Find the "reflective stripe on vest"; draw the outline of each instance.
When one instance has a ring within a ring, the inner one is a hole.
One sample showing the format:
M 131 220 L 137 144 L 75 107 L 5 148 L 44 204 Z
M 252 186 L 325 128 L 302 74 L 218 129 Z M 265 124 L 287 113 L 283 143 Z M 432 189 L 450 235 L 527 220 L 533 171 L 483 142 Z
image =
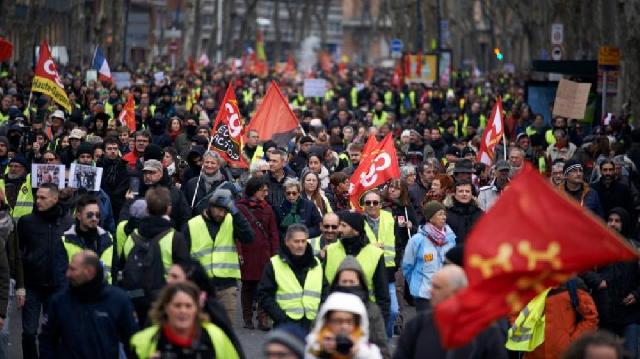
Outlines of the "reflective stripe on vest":
M 539 294 L 527 304 L 523 310 L 519 314 L 513 325 L 508 331 L 508 339 L 505 346 L 509 350 L 530 352 L 544 342 L 545 322 L 545 314 L 544 312 L 546 299 L 550 288 Z
M 9 114 L 3 115 L 0 111 L 0 125 L 2 125 L 6 123 L 7 121 L 8 123 L 9 118 Z
M 158 241 L 160 250 L 163 266 L 165 270 L 165 279 L 167 278 L 169 270 L 173 263 L 172 250 L 173 238 L 175 230 L 173 228 Z M 124 257 L 126 261 L 128 255 L 133 248 L 134 243 L 132 238 L 130 234 L 124 244 Z M 137 229 L 133 231 L 138 235 L 138 231 Z
M 546 172 L 546 160 L 544 156 L 542 156 L 538 158 L 538 167 L 539 171 L 541 174 L 545 174 Z
M 394 219 L 391 213 L 381 209 L 379 219 L 378 237 L 374 234 L 373 230 L 365 220 L 365 231 L 370 243 L 375 244 L 383 243 L 384 253 L 385 267 L 395 267 L 395 261 L 396 252 L 395 247 L 395 241 Z
M 351 107 L 355 109 L 356 108 L 358 107 L 358 91 L 356 87 L 355 86 L 351 88 L 350 93 L 351 103 Z
M 384 102 L 385 106 L 391 107 L 393 104 L 393 93 L 390 91 L 386 91 L 384 94 Z
M 191 256 L 200 261 L 210 277 L 227 278 L 240 278 L 240 266 L 236 247 L 233 235 L 233 218 L 228 212 L 222 223 L 214 241 L 212 241 L 205 221 L 202 215 L 195 217 L 188 222 L 189 233 L 191 240 Z
M 321 241 L 320 240 L 321 236 L 316 236 L 318 237 L 310 238 L 309 237 L 308 242 L 311 246 L 313 250 L 313 254 L 316 256 L 319 256 L 320 254 L 321 249 L 322 249 L 320 245 Z
M 372 114 L 372 124 L 375 126 L 379 128 L 381 126 L 387 123 L 388 119 L 388 115 L 387 112 L 383 111 L 382 110 L 382 114 L 378 117 L 374 110 L 374 112 Z
M 545 132 L 545 139 L 548 144 L 551 145 L 555 144 L 556 142 L 555 136 L 553 134 L 553 129 L 550 129 Z
M 125 227 L 128 222 L 128 220 L 124 220 L 119 222 L 116 230 L 115 245 L 117 253 L 120 258 L 124 255 L 124 243 L 126 242 L 127 236 L 125 231 Z
M 463 120 L 462 133 L 463 136 L 467 136 L 468 132 L 467 128 L 469 121 L 469 117 L 465 112 Z M 485 128 L 486 126 L 486 116 L 482 114 L 481 113 L 479 123 L 479 127 L 475 130 L 480 130 Z
M 155 355 L 159 338 L 159 325 L 154 325 L 136 333 L 130 338 L 130 344 L 138 359 L 148 359 Z M 210 337 L 217 358 L 239 359 L 239 355 L 235 347 L 232 342 L 224 331 L 214 324 L 210 323 L 202 323 L 201 325 Z
M 102 252 L 99 256 L 104 269 L 104 275 L 110 285 L 112 282 L 112 274 L 113 252 L 113 245 L 111 245 Z M 79 253 L 85 249 L 81 247 L 74 243 L 67 241 L 66 236 L 61 237 L 64 248 L 67 255 L 68 261 L 70 263 L 72 258 L 75 254 Z
M 12 209 L 11 214 L 15 220 L 21 217 L 32 213 L 33 209 L 34 201 L 32 189 L 31 184 L 31 174 L 28 174 L 20 187 L 15 205 Z M 5 193 L 5 183 L 4 179 L 0 179 L 0 189 Z M 8 203 L 6 197 L 5 198 L 5 202 Z
M 298 320 L 304 317 L 310 320 L 315 319 L 321 298 L 322 284 L 322 267 L 318 258 L 313 257 L 317 264 L 307 272 L 303 289 L 289 265 L 277 255 L 271 258 L 271 262 L 274 270 L 274 276 L 277 284 L 276 297 L 276 301 L 278 305 L 286 314 L 291 319 Z
M 373 284 L 373 277 L 380 258 L 383 254 L 382 250 L 370 244 L 368 244 L 360 250 L 356 258 L 363 270 L 369 292 L 369 296 L 371 301 L 375 302 L 375 298 Z M 341 242 L 337 241 L 327 247 L 325 267 L 325 276 L 329 284 L 332 283 L 335 277 L 338 268 L 346 256 L 345 250 Z

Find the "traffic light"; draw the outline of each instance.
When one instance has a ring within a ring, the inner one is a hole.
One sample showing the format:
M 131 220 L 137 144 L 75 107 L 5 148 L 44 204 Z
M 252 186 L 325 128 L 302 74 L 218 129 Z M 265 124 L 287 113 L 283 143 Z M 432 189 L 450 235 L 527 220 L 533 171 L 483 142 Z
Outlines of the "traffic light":
M 498 61 L 502 61 L 504 57 L 500 49 L 501 48 L 494 48 L 494 53 Z

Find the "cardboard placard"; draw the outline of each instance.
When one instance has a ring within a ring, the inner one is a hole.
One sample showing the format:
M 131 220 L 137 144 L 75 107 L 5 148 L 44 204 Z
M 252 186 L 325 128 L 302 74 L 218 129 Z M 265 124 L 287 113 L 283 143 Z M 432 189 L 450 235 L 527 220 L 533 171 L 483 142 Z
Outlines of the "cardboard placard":
M 88 85 L 91 81 L 96 82 L 98 78 L 97 71 L 98 70 L 87 70 L 86 72 L 86 76 L 85 80 Z
M 322 79 L 304 79 L 303 92 L 304 97 L 324 97 L 326 90 L 326 80 Z
M 112 72 L 112 77 L 117 89 L 121 89 L 130 87 L 131 85 L 131 77 L 130 73 L 126 72 Z
M 103 169 L 104 168 L 78 164 L 73 162 L 70 167 L 69 180 L 69 187 L 74 188 L 84 188 L 90 191 L 100 191 L 101 180 Z
M 563 79 L 559 82 L 558 86 L 552 114 L 554 116 L 561 116 L 566 118 L 579 119 L 583 119 L 584 117 L 591 85 L 590 83 L 579 83 Z
M 33 163 L 32 166 L 32 175 L 31 180 L 32 184 L 32 188 L 38 188 L 41 184 L 46 183 L 53 183 L 58 185 L 58 188 L 63 189 L 65 186 L 65 166 L 61 164 L 60 165 L 52 164 L 37 164 Z

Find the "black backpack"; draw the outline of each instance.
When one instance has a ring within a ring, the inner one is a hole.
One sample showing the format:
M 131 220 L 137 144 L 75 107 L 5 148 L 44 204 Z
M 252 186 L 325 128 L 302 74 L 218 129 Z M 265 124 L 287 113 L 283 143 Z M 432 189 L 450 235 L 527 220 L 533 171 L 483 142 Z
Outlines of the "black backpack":
M 126 258 L 121 275 L 120 286 L 125 289 L 133 302 L 146 302 L 154 299 L 166 283 L 165 278 L 165 271 L 162 259 L 159 242 L 171 229 L 169 229 L 160 233 L 150 240 L 145 239 L 135 232 L 131 232 L 131 237 L 134 243 L 133 247 Z

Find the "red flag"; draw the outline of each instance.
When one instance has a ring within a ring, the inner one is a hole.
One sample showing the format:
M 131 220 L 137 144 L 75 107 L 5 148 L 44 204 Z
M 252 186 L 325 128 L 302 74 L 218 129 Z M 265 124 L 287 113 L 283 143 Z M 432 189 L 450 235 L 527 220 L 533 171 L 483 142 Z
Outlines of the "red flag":
M 502 105 L 501 98 L 499 98 L 495 104 L 488 122 L 486 128 L 485 128 L 481 138 L 480 149 L 477 155 L 477 161 L 490 165 L 494 159 L 494 151 L 495 147 L 502 139 L 504 132 L 504 126 Z
M 416 56 L 416 69 L 415 73 L 418 78 L 422 77 L 423 59 L 423 57 L 421 53 L 418 53 Z
M 557 286 L 577 273 L 614 262 L 638 260 L 638 253 L 594 217 L 581 208 L 578 204 L 555 191 L 541 175 L 530 165 L 526 164 L 525 168 L 513 179 L 495 204 L 477 223 L 465 242 L 464 257 L 464 266 L 469 282 L 469 286 L 435 307 L 435 320 L 443 345 L 451 349 L 464 345 L 496 319 L 506 314 L 518 311 L 536 295 L 549 287 Z
M 368 64 L 365 68 L 364 75 L 364 80 L 368 82 L 370 82 L 372 79 L 374 75 L 374 71 L 372 67 L 369 65 Z
M 13 48 L 13 44 L 7 40 L 1 37 L 0 38 L 0 62 L 3 62 L 10 59 L 12 55 Z
M 363 163 L 369 156 L 380 144 L 374 135 L 369 135 L 369 136 L 362 150 L 360 159 L 360 163 Z
M 327 51 L 326 50 L 322 50 L 320 54 L 320 67 L 325 74 L 329 74 L 332 73 L 332 68 L 331 57 Z
M 38 61 L 35 70 L 35 75 L 32 84 L 32 92 L 40 92 L 49 96 L 57 103 L 64 108 L 67 112 L 71 112 L 71 104 L 65 91 L 60 77 L 57 71 L 56 66 L 49 50 L 48 44 L 43 40 L 40 45 Z
M 394 69 L 391 82 L 392 86 L 399 88 L 403 85 L 404 80 L 402 75 L 402 71 L 401 62 L 399 61 Z
M 390 132 L 371 152 L 366 152 L 363 148 L 363 154 L 370 153 L 360 163 L 350 179 L 349 192 L 350 200 L 352 207 L 359 211 L 363 211 L 360 205 L 360 197 L 367 191 L 377 187 L 391 179 L 400 177 L 400 171 L 393 138 Z M 364 147 L 371 141 L 371 136 Z
M 189 74 L 193 75 L 196 74 L 196 65 L 194 60 L 192 56 L 189 56 L 187 61 L 188 63 L 188 68 Z
M 284 68 L 284 74 L 287 75 L 295 75 L 296 71 L 296 66 L 295 61 L 291 53 L 289 53 L 288 56 L 286 65 Z
M 244 132 L 236 97 L 232 85 L 229 84 L 212 128 L 212 148 L 216 151 L 228 162 L 230 166 L 240 168 L 249 168 L 249 165 L 242 154 Z
M 136 121 L 135 116 L 135 103 L 133 94 L 129 93 L 127 101 L 119 115 L 118 120 L 121 125 L 125 125 L 131 133 L 137 131 Z
M 247 130 L 255 130 L 258 132 L 260 141 L 272 140 L 280 146 L 285 146 L 291 138 L 295 136 L 296 129 L 299 127 L 299 122 L 295 115 L 290 108 L 286 99 L 283 95 L 275 81 L 272 82 L 255 114 L 247 127 Z
M 403 78 L 409 77 L 410 76 L 411 62 L 411 56 L 407 54 L 403 56 L 403 66 L 404 64 L 403 73 Z

